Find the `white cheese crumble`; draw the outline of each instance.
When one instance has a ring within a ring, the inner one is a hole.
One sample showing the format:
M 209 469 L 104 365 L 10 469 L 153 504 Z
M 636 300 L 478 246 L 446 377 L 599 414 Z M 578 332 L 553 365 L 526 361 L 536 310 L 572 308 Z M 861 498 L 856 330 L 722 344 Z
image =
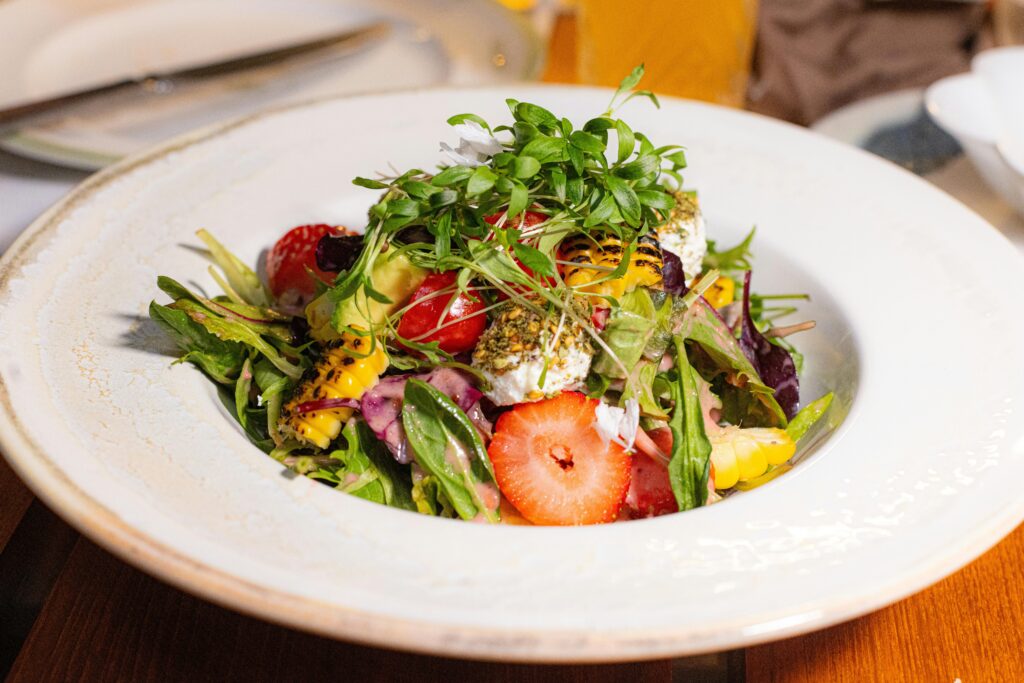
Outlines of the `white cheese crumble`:
M 703 260 L 707 250 L 706 225 L 697 201 L 684 193 L 677 193 L 676 198 L 678 203 L 667 222 L 656 230 L 661 247 L 679 257 L 688 284 L 701 272 Z
M 593 353 L 588 346 L 572 345 L 564 355 L 551 363 L 544 378 L 544 385 L 540 386 L 541 376 L 544 372 L 545 359 L 539 351 L 531 351 L 525 358 L 515 354 L 506 355 L 505 361 L 511 369 L 500 374 L 483 367 L 478 368 L 490 383 L 492 387 L 484 394 L 497 405 L 509 405 L 537 400 L 544 396 L 566 390 L 573 390 L 581 388 L 590 368 Z
M 627 450 L 632 450 L 634 445 L 639 425 L 639 405 L 637 400 L 631 398 L 626 400 L 625 408 L 610 405 L 600 400 L 595 410 L 595 426 L 600 437 L 606 445 L 611 441 L 613 441 Z

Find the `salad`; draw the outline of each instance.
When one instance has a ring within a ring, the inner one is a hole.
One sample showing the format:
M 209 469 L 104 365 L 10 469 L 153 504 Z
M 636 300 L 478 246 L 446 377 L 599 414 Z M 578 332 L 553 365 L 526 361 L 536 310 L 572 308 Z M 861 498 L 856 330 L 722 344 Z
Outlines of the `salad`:
M 594 524 L 690 510 L 764 483 L 788 470 L 799 441 L 830 407 L 831 393 L 800 408 L 798 371 L 802 361 L 788 337 L 814 324 L 777 325 L 805 295 L 760 296 L 751 292 L 751 233 L 738 245 L 725 249 L 708 239 L 698 195 L 684 186 L 685 150 L 677 145 L 659 145 L 615 115 L 621 104 L 634 98 L 658 99 L 637 87 L 643 72 L 639 66 L 622 82 L 606 111 L 578 127 L 539 105 L 509 99 L 510 120 L 494 127 L 474 113 L 450 117 L 459 145 L 441 144 L 445 165 L 353 181 L 379 192 L 363 230 L 325 224 L 299 226 L 286 232 L 268 251 L 262 274 L 246 265 L 206 231 L 196 233 L 209 250 L 211 274 L 223 293 L 211 297 L 163 276 L 157 286 L 174 301 L 150 304 L 150 315 L 175 338 L 182 355 L 217 384 L 225 405 L 254 444 L 294 471 L 366 500 L 425 514 L 474 521 L 548 525 Z

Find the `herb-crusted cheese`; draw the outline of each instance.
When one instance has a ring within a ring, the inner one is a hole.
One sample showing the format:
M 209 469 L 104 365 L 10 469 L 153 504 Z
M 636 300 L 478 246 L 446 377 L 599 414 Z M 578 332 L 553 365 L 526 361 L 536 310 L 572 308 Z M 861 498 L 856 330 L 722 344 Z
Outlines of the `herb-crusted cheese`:
M 473 354 L 472 365 L 484 375 L 491 385 L 485 395 L 498 406 L 537 400 L 560 391 L 580 388 L 588 373 L 594 353 L 590 340 L 582 326 L 567 316 L 563 318 L 557 313 L 541 315 L 517 302 L 509 301 L 498 312 L 492 323 L 481 337 Z M 590 315 L 582 305 L 575 304 L 575 312 L 585 319 Z
M 702 269 L 702 263 L 707 250 L 706 227 L 695 192 L 675 192 L 676 205 L 671 211 L 668 221 L 657 229 L 658 238 L 663 249 L 676 255 L 680 259 L 687 282 L 699 275 Z

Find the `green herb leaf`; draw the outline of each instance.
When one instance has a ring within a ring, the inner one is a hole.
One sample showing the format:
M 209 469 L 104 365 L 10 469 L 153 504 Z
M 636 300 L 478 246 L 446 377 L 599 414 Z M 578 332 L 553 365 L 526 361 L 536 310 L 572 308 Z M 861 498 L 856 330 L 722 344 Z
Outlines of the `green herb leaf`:
M 534 177 L 540 171 L 541 165 L 537 159 L 529 156 L 520 156 L 515 159 L 513 175 L 518 179 L 525 179 Z
M 355 185 L 371 189 L 385 189 L 389 187 L 388 184 L 380 181 L 363 177 L 357 177 L 351 182 Z
M 615 175 L 626 180 L 638 180 L 650 175 L 657 174 L 660 169 L 660 158 L 652 154 L 644 154 L 633 161 L 618 167 L 614 169 Z
M 261 336 L 259 329 L 241 321 L 222 318 L 212 315 L 202 306 L 190 300 L 180 299 L 169 307 L 185 313 L 194 321 L 221 340 L 237 342 L 252 348 L 264 356 L 287 376 L 296 379 L 301 376 L 303 370 L 301 366 L 292 363 L 282 356 L 278 349 Z
M 549 257 L 537 249 L 521 242 L 515 242 L 512 246 L 516 256 L 523 265 L 532 270 L 536 274 L 544 276 L 554 276 L 554 265 Z
M 576 131 L 571 134 L 569 139 L 572 146 L 586 153 L 593 155 L 600 155 L 604 153 L 606 146 L 604 142 L 598 137 L 590 133 L 583 131 Z
M 249 402 L 249 395 L 253 380 L 251 359 L 247 357 L 244 362 L 238 378 L 235 383 L 234 396 L 235 400 L 236 414 L 238 420 L 243 429 L 248 430 L 248 417 L 247 410 Z
M 206 230 L 199 230 L 196 234 L 209 250 L 212 259 L 220 268 L 226 277 L 231 289 L 241 298 L 243 303 L 263 307 L 269 306 L 270 297 L 256 273 L 229 251 Z
M 638 197 L 632 188 L 623 180 L 613 175 L 610 175 L 606 177 L 607 185 L 613 196 L 621 214 L 628 224 L 632 226 L 638 226 L 641 219 L 641 206 Z
M 431 184 L 442 187 L 446 187 L 460 183 L 468 179 L 474 172 L 473 168 L 465 166 L 449 166 L 436 175 L 431 180 Z
M 486 120 L 476 114 L 468 113 L 464 113 L 451 116 L 447 120 L 447 124 L 454 126 L 468 121 L 472 121 L 478 124 L 487 131 L 492 131 Z
M 622 163 L 632 154 L 635 147 L 635 138 L 632 130 L 623 120 L 615 120 L 615 127 L 617 134 L 617 162 Z
M 555 162 L 560 161 L 565 159 L 566 149 L 565 141 L 560 138 L 551 137 L 546 135 L 537 135 L 526 144 L 520 152 L 520 156 L 527 156 L 532 157 L 541 163 Z
M 466 189 L 467 196 L 474 197 L 484 193 L 493 187 L 497 178 L 496 174 L 486 166 L 478 166 L 474 171 L 468 182 Z
M 559 119 L 546 109 L 537 105 L 529 103 L 521 102 L 515 106 L 514 114 L 517 119 L 534 125 L 538 127 L 548 127 L 553 128 L 559 126 Z
M 525 210 L 529 201 L 527 187 L 520 181 L 516 179 L 513 183 L 512 191 L 510 196 L 509 205 L 507 210 L 509 217 L 513 217 L 517 216 Z
M 644 73 L 644 65 L 642 64 L 633 68 L 630 73 L 621 81 L 619 86 L 613 97 L 612 102 L 619 98 L 620 96 L 629 92 L 635 88 L 642 78 Z
M 589 214 L 584 222 L 584 227 L 589 228 L 607 223 L 611 217 L 614 211 L 616 203 L 613 195 L 605 195 L 594 210 Z

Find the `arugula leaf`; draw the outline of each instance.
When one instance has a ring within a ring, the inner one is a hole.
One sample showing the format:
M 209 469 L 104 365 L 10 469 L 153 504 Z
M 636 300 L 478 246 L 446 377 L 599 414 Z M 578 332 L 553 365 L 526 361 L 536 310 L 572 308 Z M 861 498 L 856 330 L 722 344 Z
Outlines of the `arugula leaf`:
M 232 384 L 240 371 L 246 356 L 244 347 L 233 341 L 222 340 L 191 319 L 186 312 L 158 304 L 154 301 L 149 306 L 149 316 L 169 332 L 180 349 L 185 352 L 176 362 L 192 362 L 215 381 L 222 384 Z
M 703 260 L 703 271 L 714 269 L 728 275 L 736 275 L 751 268 L 751 256 L 750 247 L 756 232 L 756 225 L 739 244 L 727 249 L 718 252 L 716 243 L 712 240 L 708 240 L 707 251 Z
M 410 378 L 406 383 L 402 413 L 402 422 L 416 461 L 424 470 L 437 478 L 441 488 L 461 518 L 471 520 L 481 517 L 491 523 L 499 522 L 498 503 L 501 498 L 495 494 L 493 501 L 484 501 L 482 490 L 494 485 L 493 469 L 478 432 L 463 411 L 446 395 L 434 387 L 418 379 Z
M 678 380 L 671 383 L 670 389 L 675 405 L 669 421 L 673 439 L 672 453 L 668 467 L 670 483 L 680 510 L 684 511 L 704 505 L 707 499 L 711 446 L 705 432 L 699 397 L 697 372 L 689 365 L 684 338 L 677 335 L 674 340 Z
M 794 442 L 798 442 L 820 418 L 824 416 L 830 407 L 834 397 L 833 392 L 829 393 L 808 404 L 795 415 L 786 427 L 786 432 Z

